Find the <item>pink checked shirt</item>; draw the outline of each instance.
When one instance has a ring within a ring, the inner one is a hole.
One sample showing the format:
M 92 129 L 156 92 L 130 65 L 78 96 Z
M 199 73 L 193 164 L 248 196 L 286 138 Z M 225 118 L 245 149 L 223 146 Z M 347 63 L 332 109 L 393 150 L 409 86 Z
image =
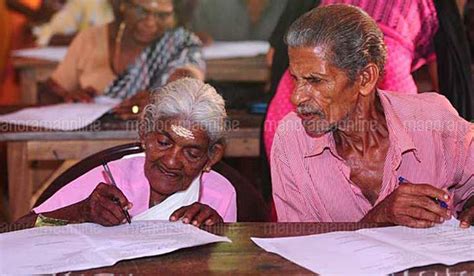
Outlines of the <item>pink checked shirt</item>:
M 122 159 L 108 163 L 118 187 L 122 191 L 129 201 L 133 203 L 133 207 L 129 212 L 132 217 L 143 212 L 149 208 L 150 188 L 149 183 L 144 174 L 144 157 L 135 157 Z M 235 222 L 237 216 L 236 195 L 235 190 L 231 183 L 224 177 L 215 171 L 210 171 L 212 172 L 203 174 L 202 178 L 199 202 L 203 203 L 210 206 L 218 212 L 225 222 Z M 51 211 L 74 204 L 87 198 L 93 191 L 100 182 L 107 183 L 102 166 L 95 168 L 68 184 L 41 205 L 33 210 L 37 213 L 42 213 Z
M 383 181 L 377 204 L 398 187 L 397 177 L 402 176 L 414 183 L 428 183 L 439 188 L 446 189 L 454 196 L 449 208 L 460 211 L 465 201 L 474 195 L 474 125 L 463 120 L 444 97 L 435 93 L 408 95 L 379 91 L 389 130 L 389 139 L 390 143 L 384 167 Z M 271 161 L 273 196 L 279 222 L 315 221 L 320 222 L 358 222 L 372 207 L 371 203 L 365 198 L 361 191 L 350 179 L 350 168 L 338 154 L 336 150 L 334 139 L 331 133 L 316 139 L 307 135 L 296 114 L 292 112 L 283 119 L 278 128 L 272 150 Z

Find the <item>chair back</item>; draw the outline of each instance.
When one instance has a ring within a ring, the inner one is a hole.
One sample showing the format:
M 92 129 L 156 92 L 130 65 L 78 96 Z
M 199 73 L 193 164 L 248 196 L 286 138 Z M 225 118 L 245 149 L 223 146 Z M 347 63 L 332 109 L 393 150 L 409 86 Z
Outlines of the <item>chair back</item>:
M 267 208 L 262 196 L 257 190 L 254 185 L 243 176 L 239 172 L 222 161 L 213 166 L 213 170 L 221 174 L 229 180 L 235 188 L 237 196 L 237 221 L 242 222 L 247 222 L 268 221 L 268 216 Z M 131 143 L 113 147 L 94 154 L 82 160 L 67 170 L 55 179 L 51 184 L 39 197 L 34 206 L 39 206 L 63 187 L 72 181 L 96 167 L 101 166 L 103 161 L 108 162 L 120 159 L 128 155 L 140 153 L 144 151 L 140 143 Z

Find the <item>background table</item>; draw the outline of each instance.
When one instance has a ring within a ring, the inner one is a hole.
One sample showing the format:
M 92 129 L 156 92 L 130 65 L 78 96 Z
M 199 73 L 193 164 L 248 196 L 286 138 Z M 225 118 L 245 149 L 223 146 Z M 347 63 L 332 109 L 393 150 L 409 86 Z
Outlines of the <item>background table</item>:
M 249 237 L 279 237 L 304 235 L 337 231 L 352 231 L 357 229 L 381 226 L 376 224 L 344 223 L 236 223 L 203 228 L 210 232 L 220 235 L 225 235 L 231 239 L 233 243 L 219 243 L 179 250 L 165 255 L 122 261 L 113 266 L 77 272 L 72 274 L 90 275 L 99 274 L 134 274 L 184 275 L 191 274 L 206 275 L 215 273 L 236 274 L 275 274 L 280 275 L 309 274 L 313 273 L 275 254 L 269 253 L 258 247 L 251 241 Z M 474 262 L 465 262 L 453 266 L 433 265 L 410 269 L 396 274 L 398 275 L 471 275 L 474 271 Z M 8 225 L 0 226 L 0 231 L 8 231 Z M 344 266 L 344 260 L 340 260 L 340 264 Z M 10 230 L 17 229 L 12 226 Z
M 264 83 L 269 80 L 270 72 L 265 60 L 265 56 L 258 56 L 254 57 L 246 58 L 218 59 L 205 61 L 207 65 L 206 80 L 209 81 L 236 82 L 251 82 Z M 18 72 L 20 77 L 21 95 L 21 104 L 36 104 L 38 101 L 38 82 L 45 81 L 52 73 L 58 63 L 51 61 L 31 58 L 13 57 L 13 63 L 14 67 Z
M 0 141 L 7 142 L 7 159 L 9 183 L 8 184 L 9 190 L 8 194 L 9 202 L 10 220 L 13 221 L 26 214 L 39 196 L 44 191 L 51 181 L 77 162 L 94 153 L 114 146 L 138 141 L 137 121 L 121 121 L 110 116 L 106 116 L 83 129 L 75 131 L 55 131 L 0 124 Z M 244 111 L 229 111 L 231 129 L 227 138 L 226 157 L 259 157 L 260 128 L 263 116 L 248 114 Z M 39 161 L 53 161 L 62 160 L 62 164 L 35 192 L 33 187 L 38 186 L 33 177 L 33 171 L 32 162 Z M 6 112 L 7 108 L 1 111 Z

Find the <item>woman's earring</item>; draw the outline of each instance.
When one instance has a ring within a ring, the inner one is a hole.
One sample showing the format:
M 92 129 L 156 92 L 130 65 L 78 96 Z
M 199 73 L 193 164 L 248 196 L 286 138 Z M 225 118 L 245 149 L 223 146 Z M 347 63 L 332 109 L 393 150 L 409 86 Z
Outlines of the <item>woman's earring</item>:
M 211 168 L 210 167 L 206 167 L 206 169 L 205 167 L 203 171 L 207 173 L 211 171 Z

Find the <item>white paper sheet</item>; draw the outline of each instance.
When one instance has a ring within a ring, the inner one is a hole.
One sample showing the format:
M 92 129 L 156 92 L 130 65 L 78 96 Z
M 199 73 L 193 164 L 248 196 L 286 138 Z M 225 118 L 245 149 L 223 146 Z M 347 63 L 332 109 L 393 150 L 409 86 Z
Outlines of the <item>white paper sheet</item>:
M 216 41 L 209 46 L 203 47 L 203 54 L 205 59 L 208 60 L 224 58 L 229 58 L 252 57 L 262 55 L 267 53 L 270 47 L 269 43 L 266 41 L 246 41 L 228 42 L 224 42 Z
M 11 113 L 4 115 L 0 115 L 0 122 L 37 128 L 44 128 L 56 130 L 62 130 L 67 131 L 79 129 L 87 126 L 92 123 L 110 110 L 121 101 L 105 97 L 97 97 L 94 103 L 68 103 L 39 107 L 27 108 Z
M 68 47 L 45 47 L 43 48 L 31 48 L 27 49 L 17 50 L 13 52 L 13 56 L 31 58 L 41 59 L 46 60 L 59 62 L 63 60 L 67 52 Z
M 179 249 L 217 242 L 231 242 L 228 238 L 217 236 L 181 222 L 153 221 L 140 221 L 113 227 L 103 227 L 99 225 L 90 223 L 53 227 L 42 227 L 0 234 L 0 274 L 46 274 L 87 269 L 112 265 L 121 260 L 165 254 Z
M 255 243 L 266 251 L 275 253 L 314 272 L 326 275 L 383 275 L 400 271 L 409 268 L 439 263 L 449 265 L 453 265 L 459 262 L 470 261 L 474 260 L 474 228 L 462 229 L 458 227 L 459 222 L 453 219 L 444 224 L 428 229 L 416 229 L 398 226 L 394 227 L 363 229 L 356 231 L 335 232 L 324 234 L 295 237 L 266 239 L 260 238 L 251 238 Z

